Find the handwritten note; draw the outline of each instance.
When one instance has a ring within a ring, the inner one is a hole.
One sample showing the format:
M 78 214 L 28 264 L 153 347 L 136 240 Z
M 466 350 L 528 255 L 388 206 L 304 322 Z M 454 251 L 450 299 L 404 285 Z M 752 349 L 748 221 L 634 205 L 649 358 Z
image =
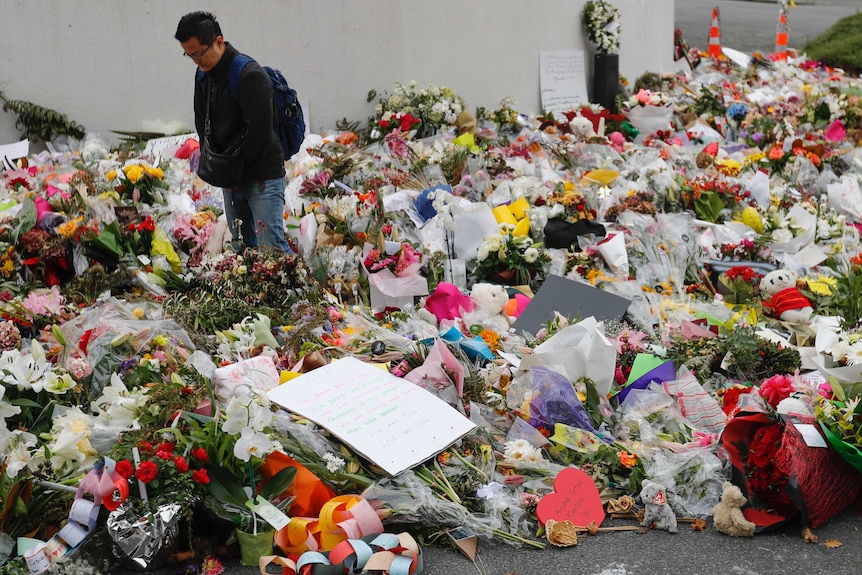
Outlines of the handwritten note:
M 570 520 L 575 526 L 585 527 L 594 521 L 598 526 L 603 522 L 605 515 L 601 498 L 595 483 L 586 473 L 579 469 L 573 468 L 568 468 L 561 470 L 554 481 L 554 492 L 544 496 L 538 503 L 536 511 L 537 518 L 543 526 L 549 518 L 558 521 Z
M 446 448 L 476 427 L 472 422 L 442 400 L 416 385 L 354 358 L 345 358 L 297 377 L 268 392 L 269 398 L 274 402 L 322 426 L 391 475 L 395 475 L 420 463 Z
M 197 139 L 197 133 L 189 133 L 187 134 L 177 135 L 158 138 L 148 140 L 142 155 L 147 156 L 151 156 L 155 158 L 157 162 L 163 159 L 167 159 L 164 153 L 170 151 L 172 153 L 190 138 Z
M 562 117 L 562 113 L 589 103 L 589 97 L 587 92 L 584 53 L 581 49 L 580 50 L 540 52 L 540 80 L 541 102 L 543 110 L 552 112 L 558 119 Z

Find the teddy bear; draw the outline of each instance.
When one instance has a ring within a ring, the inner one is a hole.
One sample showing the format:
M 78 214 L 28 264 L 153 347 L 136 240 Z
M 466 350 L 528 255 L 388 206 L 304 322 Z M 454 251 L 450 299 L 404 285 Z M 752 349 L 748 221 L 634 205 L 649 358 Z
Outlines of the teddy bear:
M 461 314 L 467 329 L 472 325 L 480 325 L 501 334 L 507 332 L 509 328 L 509 323 L 503 312 L 509 301 L 508 293 L 502 285 L 480 282 L 474 284 L 470 292 L 470 297 L 475 305 L 474 310 Z
M 800 324 L 809 323 L 813 308 L 811 303 L 796 286 L 797 274 L 790 270 L 779 269 L 767 273 L 760 282 L 760 288 L 764 306 L 775 316 L 786 322 Z
M 754 534 L 756 525 L 744 517 L 742 510 L 747 502 L 739 487 L 730 482 L 725 482 L 723 486 L 723 492 L 719 503 L 714 507 L 712 511 L 715 528 L 719 531 L 733 537 L 750 537 Z
M 642 488 L 640 493 L 640 497 L 645 507 L 644 515 L 640 526 L 650 527 L 654 525 L 656 529 L 661 529 L 666 530 L 670 533 L 678 533 L 677 522 L 675 514 L 667 502 L 664 486 L 656 482 L 649 480 L 645 480 L 642 484 Z

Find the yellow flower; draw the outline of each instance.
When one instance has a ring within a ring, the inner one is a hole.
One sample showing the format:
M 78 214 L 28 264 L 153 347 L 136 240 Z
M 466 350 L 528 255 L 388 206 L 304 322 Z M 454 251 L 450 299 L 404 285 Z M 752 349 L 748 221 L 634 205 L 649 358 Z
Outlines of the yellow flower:
M 564 184 L 564 190 L 567 191 L 573 191 L 574 189 L 574 183 L 570 181 L 565 181 Z
M 83 220 L 83 215 L 72 220 L 65 222 L 61 224 L 57 227 L 57 233 L 62 237 L 68 239 L 73 237 L 77 231 L 80 225 Z
M 145 170 L 147 174 L 152 177 L 160 180 L 164 178 L 164 173 L 162 169 L 158 167 L 145 166 Z
M 820 296 L 831 296 L 833 292 L 833 288 L 837 287 L 837 280 L 833 277 L 820 274 L 815 278 L 806 278 L 808 289 L 814 294 Z
M 115 180 L 118 174 L 116 170 L 111 170 L 105 176 L 107 180 L 111 181 Z
M 137 164 L 125 165 L 123 169 L 127 179 L 134 184 L 138 182 L 142 178 L 144 174 L 144 169 L 141 165 Z
M 3 255 L 0 259 L 0 273 L 3 277 L 8 278 L 13 274 L 15 270 L 15 266 L 14 262 L 11 257 L 7 255 Z

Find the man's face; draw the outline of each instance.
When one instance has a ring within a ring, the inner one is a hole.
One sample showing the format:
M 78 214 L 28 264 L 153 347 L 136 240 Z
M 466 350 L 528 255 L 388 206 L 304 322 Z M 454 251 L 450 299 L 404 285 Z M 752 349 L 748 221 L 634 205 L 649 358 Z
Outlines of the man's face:
M 181 44 L 184 52 L 184 56 L 189 57 L 194 63 L 198 65 L 203 72 L 208 72 L 220 61 L 221 57 L 224 53 L 225 47 L 224 41 L 222 36 L 218 36 L 211 44 L 201 44 L 198 38 L 194 36 Z

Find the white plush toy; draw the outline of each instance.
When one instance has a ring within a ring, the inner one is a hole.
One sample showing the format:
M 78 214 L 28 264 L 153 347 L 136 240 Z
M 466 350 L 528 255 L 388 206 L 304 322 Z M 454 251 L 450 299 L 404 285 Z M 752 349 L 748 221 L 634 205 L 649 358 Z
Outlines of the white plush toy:
M 470 295 L 475 304 L 474 311 L 462 314 L 462 318 L 468 329 L 471 325 L 478 324 L 499 333 L 505 333 L 509 327 L 509 323 L 503 312 L 509 299 L 506 289 L 502 285 L 487 283 L 475 283 L 471 290 Z
M 775 316 L 788 323 L 809 323 L 813 310 L 811 303 L 796 286 L 797 274 L 790 270 L 779 269 L 769 272 L 761 279 L 760 288 L 764 306 Z
M 578 136 L 585 139 L 597 136 L 596 135 L 592 122 L 587 118 L 580 116 L 576 116 L 568 123 L 574 135 Z

